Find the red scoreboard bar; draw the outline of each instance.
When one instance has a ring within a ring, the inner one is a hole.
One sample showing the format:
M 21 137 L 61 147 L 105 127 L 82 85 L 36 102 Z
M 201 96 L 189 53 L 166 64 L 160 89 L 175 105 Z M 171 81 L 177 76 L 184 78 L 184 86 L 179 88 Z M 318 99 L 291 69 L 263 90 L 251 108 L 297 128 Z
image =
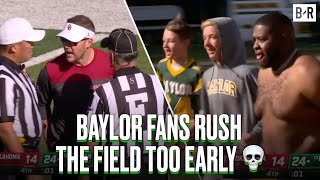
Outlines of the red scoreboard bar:
M 40 152 L 31 152 L 15 153 L 5 152 L 1 152 L 0 155 L 0 166 L 11 166 L 18 167 L 16 166 L 27 167 L 39 167 L 40 165 L 41 157 Z

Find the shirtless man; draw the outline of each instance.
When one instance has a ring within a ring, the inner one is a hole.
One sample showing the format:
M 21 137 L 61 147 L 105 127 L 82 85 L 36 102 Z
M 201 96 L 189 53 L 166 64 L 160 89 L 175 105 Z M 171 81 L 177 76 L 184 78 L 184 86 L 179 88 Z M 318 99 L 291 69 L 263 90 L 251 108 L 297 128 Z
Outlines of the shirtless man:
M 253 48 L 261 68 L 258 75 L 258 96 L 255 105 L 255 110 L 258 116 L 262 117 L 263 127 L 263 147 L 266 153 L 320 153 L 320 132 L 319 128 L 320 122 L 320 62 L 314 57 L 297 51 L 295 44 L 295 38 L 293 26 L 291 20 L 283 14 L 277 13 L 271 13 L 261 17 L 256 21 L 253 32 L 253 39 L 254 43 Z

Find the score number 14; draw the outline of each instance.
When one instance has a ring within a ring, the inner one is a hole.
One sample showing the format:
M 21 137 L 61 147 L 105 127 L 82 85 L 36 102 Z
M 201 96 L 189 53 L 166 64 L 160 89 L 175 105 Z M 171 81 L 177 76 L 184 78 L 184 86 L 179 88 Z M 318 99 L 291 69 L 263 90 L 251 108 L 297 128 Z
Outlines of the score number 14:
M 38 155 L 26 155 L 26 162 L 27 166 L 29 164 L 37 164 L 38 160 Z

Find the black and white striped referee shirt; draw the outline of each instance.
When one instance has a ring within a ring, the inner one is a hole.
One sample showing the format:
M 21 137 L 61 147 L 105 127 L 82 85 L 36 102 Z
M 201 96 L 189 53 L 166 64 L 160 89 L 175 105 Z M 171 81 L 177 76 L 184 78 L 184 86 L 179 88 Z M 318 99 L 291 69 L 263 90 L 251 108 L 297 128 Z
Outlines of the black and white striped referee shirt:
M 168 105 L 163 94 L 162 88 L 160 85 L 158 78 L 154 75 L 150 75 L 142 73 L 139 69 L 135 68 L 125 68 L 120 70 L 115 73 L 115 78 L 109 82 L 102 85 L 94 92 L 94 96 L 92 104 L 89 110 L 88 116 L 90 121 L 91 115 L 96 114 L 109 114 L 114 115 L 114 127 L 119 127 L 119 123 L 118 118 L 121 114 L 127 114 L 129 115 L 138 114 L 142 115 L 143 119 L 142 126 L 142 130 L 146 130 L 147 124 L 147 115 L 150 114 L 166 115 L 168 112 Z M 127 147 L 131 145 L 139 145 L 142 151 L 145 146 L 154 145 L 164 145 L 160 140 L 159 144 L 155 142 L 143 142 L 148 144 L 128 142 Z M 115 128 L 114 131 L 115 136 L 119 133 L 119 129 Z M 113 144 L 111 145 L 122 145 L 120 144 Z M 108 134 L 107 137 L 108 140 Z
M 7 122 L 13 122 L 13 127 L 16 133 L 17 137 L 32 138 L 40 137 L 42 134 L 42 123 L 40 115 L 37 104 L 38 100 L 35 88 L 30 78 L 22 71 L 22 67 L 16 64 L 12 61 L 6 58 L 7 57 L 0 56 L 0 123 Z

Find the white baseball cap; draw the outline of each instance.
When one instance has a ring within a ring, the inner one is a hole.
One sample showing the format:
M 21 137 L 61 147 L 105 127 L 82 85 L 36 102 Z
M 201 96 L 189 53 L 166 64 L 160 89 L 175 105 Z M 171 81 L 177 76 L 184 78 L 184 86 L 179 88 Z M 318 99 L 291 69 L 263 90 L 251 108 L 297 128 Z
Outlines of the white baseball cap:
M 0 44 L 3 45 L 7 45 L 16 43 L 22 41 L 29 41 L 33 42 L 42 40 L 43 39 L 45 35 L 45 31 L 43 30 L 34 30 L 30 23 L 25 19 L 23 18 L 13 18 L 4 22 L 0 27 Z
M 62 37 L 69 40 L 70 41 L 74 42 L 78 42 L 84 39 L 85 38 L 93 38 L 95 34 L 94 32 L 78 25 L 71 23 L 66 23 L 66 24 L 63 30 L 56 36 L 61 37 Z

